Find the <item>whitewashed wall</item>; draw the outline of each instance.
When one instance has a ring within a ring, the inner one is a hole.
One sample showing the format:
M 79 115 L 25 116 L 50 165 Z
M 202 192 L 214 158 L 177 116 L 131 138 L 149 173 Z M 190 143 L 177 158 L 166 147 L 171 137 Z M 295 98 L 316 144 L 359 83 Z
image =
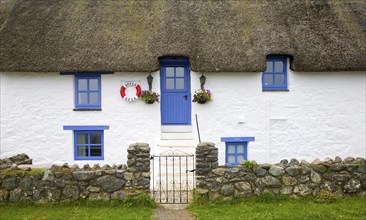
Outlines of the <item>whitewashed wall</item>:
M 294 158 L 312 160 L 316 158 L 356 156 L 365 157 L 365 123 L 366 77 L 364 72 L 314 73 L 301 73 L 289 71 L 289 92 L 262 92 L 261 73 L 205 73 L 207 80 L 205 87 L 213 91 L 213 101 L 204 105 L 192 103 L 192 122 L 194 137 L 198 143 L 194 114 L 198 115 L 202 141 L 213 141 L 219 148 L 219 158 L 222 165 L 225 160 L 225 144 L 219 141 L 221 137 L 233 137 L 254 136 L 257 140 L 249 144 L 248 159 L 260 162 L 276 162 L 284 158 Z M 109 75 L 102 75 L 102 111 L 92 112 L 73 111 L 74 105 L 74 76 L 55 73 L 4 73 L 0 74 L 1 86 L 1 159 L 19 153 L 26 153 L 33 159 L 35 164 L 65 163 L 73 164 L 96 163 L 127 163 L 127 145 L 136 142 L 147 142 L 155 151 L 160 140 L 160 104 L 146 105 L 142 101 L 128 103 L 120 98 L 119 89 L 123 80 L 139 80 L 143 89 L 149 88 L 146 81 L 147 73 L 117 73 Z M 63 125 L 109 125 L 110 129 L 105 131 L 105 161 L 74 161 L 73 132 L 63 130 Z M 192 93 L 199 88 L 199 73 L 191 72 Z M 160 93 L 159 72 L 154 72 L 153 90 Z

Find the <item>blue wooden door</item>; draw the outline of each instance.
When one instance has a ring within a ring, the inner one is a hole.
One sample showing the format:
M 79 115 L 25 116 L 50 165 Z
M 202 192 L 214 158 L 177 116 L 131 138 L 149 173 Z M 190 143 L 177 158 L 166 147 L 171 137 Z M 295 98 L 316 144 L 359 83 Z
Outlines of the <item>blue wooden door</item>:
M 160 61 L 161 94 L 161 115 L 162 125 L 191 125 L 191 104 L 190 81 L 190 74 L 189 63 L 188 59 L 164 59 Z

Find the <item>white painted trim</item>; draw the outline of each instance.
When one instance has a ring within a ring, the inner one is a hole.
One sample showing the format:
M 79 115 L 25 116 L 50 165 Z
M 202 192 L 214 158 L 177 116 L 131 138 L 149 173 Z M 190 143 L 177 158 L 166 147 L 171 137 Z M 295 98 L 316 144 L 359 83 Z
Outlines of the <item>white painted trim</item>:
M 193 140 L 193 133 L 191 132 L 162 132 L 161 135 L 161 140 Z

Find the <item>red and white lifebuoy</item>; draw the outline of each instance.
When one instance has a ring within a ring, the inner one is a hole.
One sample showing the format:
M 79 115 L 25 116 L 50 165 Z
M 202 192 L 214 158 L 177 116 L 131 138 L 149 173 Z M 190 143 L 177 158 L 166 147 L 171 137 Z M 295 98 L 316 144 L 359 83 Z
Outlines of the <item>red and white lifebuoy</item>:
M 141 89 L 140 85 L 134 82 L 126 82 L 125 84 L 121 86 L 120 93 L 122 98 L 127 101 L 130 102 L 136 101 L 140 96 L 141 94 Z M 126 95 L 126 89 L 129 87 L 135 87 L 136 93 L 135 91 L 134 95 Z

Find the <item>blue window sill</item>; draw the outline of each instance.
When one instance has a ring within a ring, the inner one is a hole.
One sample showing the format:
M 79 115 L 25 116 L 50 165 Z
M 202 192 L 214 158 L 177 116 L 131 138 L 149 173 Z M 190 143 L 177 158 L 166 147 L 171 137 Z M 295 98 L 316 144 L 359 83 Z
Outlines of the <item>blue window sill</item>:
M 66 125 L 62 127 L 64 128 L 62 129 L 66 130 L 83 131 L 95 131 L 93 130 L 97 131 L 104 130 L 109 130 L 109 126 L 107 125 L 96 125 L 80 126 L 70 125 Z
M 263 88 L 262 90 L 263 92 L 274 91 L 282 92 L 286 92 L 291 91 L 289 89 L 285 88 Z
M 74 160 L 104 160 L 104 157 L 97 157 L 95 158 L 91 157 L 89 158 L 74 158 Z
M 100 108 L 74 108 L 73 111 L 102 111 L 102 109 Z
M 221 140 L 221 142 L 248 142 L 255 141 L 255 137 L 222 137 Z

